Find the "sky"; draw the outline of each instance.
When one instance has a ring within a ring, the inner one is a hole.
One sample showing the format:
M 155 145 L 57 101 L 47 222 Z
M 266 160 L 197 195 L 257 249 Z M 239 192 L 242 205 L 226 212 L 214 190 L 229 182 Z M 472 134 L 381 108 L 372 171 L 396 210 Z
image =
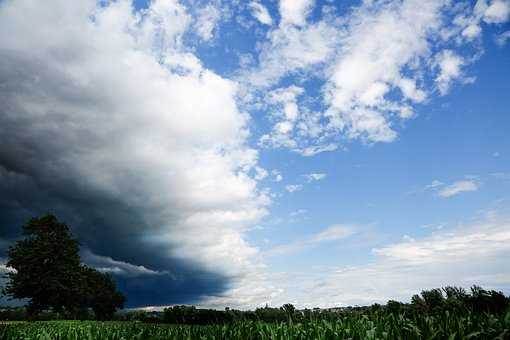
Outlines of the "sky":
M 94 0 L 72 1 L 0 0 L 0 271 L 6 271 L 6 249 L 21 236 L 21 226 L 30 218 L 50 212 L 69 225 L 81 244 L 82 262 L 114 276 L 130 307 L 157 307 L 188 303 L 204 307 L 246 309 L 292 303 L 301 308 L 365 305 L 394 299 L 404 301 L 424 289 L 453 285 L 467 288 L 475 284 L 510 294 L 510 89 L 510 0 L 449 1 L 445 0 L 266 0 L 247 1 L 197 0 Z

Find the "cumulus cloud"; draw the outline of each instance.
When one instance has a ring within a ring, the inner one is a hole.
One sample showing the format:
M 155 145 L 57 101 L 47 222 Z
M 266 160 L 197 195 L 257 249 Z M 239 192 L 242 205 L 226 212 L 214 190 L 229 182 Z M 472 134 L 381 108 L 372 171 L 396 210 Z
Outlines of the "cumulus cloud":
M 435 81 L 436 81 L 439 89 L 440 93 L 444 95 L 448 92 L 451 82 L 456 79 L 460 77 L 462 73 L 461 68 L 464 63 L 463 58 L 459 56 L 450 50 L 444 50 L 441 54 L 437 55 L 435 63 L 440 70 L 440 72 Z
M 480 6 L 485 9 L 483 15 L 483 20 L 487 23 L 493 23 L 498 24 L 503 23 L 509 20 L 510 14 L 510 1 L 506 0 L 492 0 L 489 5 L 483 0 L 479 0 Z
M 325 22 L 321 21 L 320 22 L 308 24 L 302 27 L 292 26 L 279 26 L 267 33 L 267 41 L 261 43 L 261 50 L 258 56 L 258 64 L 251 68 L 241 71 L 239 77 L 239 81 L 246 84 L 247 87 L 255 86 L 255 89 L 268 88 L 278 83 L 281 78 L 293 73 L 323 64 L 333 56 L 338 39 L 340 34 L 339 30 Z
M 266 42 L 262 43 L 257 65 L 251 66 L 239 73 L 239 80 L 256 95 L 248 97 L 260 102 L 265 89 L 279 90 L 302 86 L 304 76 L 322 83 L 319 95 L 304 92 L 292 99 L 299 109 L 298 118 L 291 122 L 287 120 L 270 118 L 273 123 L 272 131 L 262 135 L 262 145 L 275 148 L 286 148 L 305 156 L 312 156 L 318 153 L 335 150 L 345 141 L 357 139 L 367 143 L 392 142 L 399 136 L 396 127 L 402 121 L 415 117 L 416 105 L 427 103 L 437 92 L 444 96 L 455 82 L 470 83 L 474 78 L 465 77 L 464 70 L 479 57 L 480 47 L 476 44 L 469 45 L 472 49 L 463 48 L 482 36 L 482 24 L 496 24 L 507 20 L 504 9 L 507 3 L 503 1 L 478 1 L 475 6 L 464 2 L 455 6 L 447 0 L 422 1 L 416 0 L 400 1 L 364 2 L 341 17 L 327 15 L 319 19 L 307 20 L 307 14 L 314 3 L 309 1 L 280 1 L 282 23 L 267 33 Z M 286 87 L 282 88 L 279 83 L 284 79 Z M 295 76 L 294 80 L 289 84 L 289 76 Z
M 2 230 L 2 238 L 12 239 L 19 234 L 18 227 L 29 217 L 51 211 L 73 227 L 73 231 L 87 248 L 115 272 L 172 273 L 172 275 L 152 275 L 148 282 L 145 275 L 119 275 L 119 285 L 128 295 L 128 305 L 180 303 L 224 291 L 229 285 L 230 277 L 244 275 L 257 250 L 244 240 L 244 230 L 264 216 L 268 198 L 257 190 L 256 181 L 248 174 L 257 163 L 257 151 L 246 146 L 248 116 L 238 110 L 235 98 L 238 85 L 201 66 L 200 60 L 184 46 L 182 37 L 191 27 L 191 17 L 178 1 L 153 1 L 147 11 L 135 14 L 128 0 L 100 5 L 94 0 L 75 2 L 56 0 L 50 5 L 35 1 L 3 1 L 0 5 L 0 77 L 2 81 L 0 88 L 0 173 L 2 224 L 10 227 Z M 203 30 L 203 38 L 209 38 L 212 30 Z
M 301 26 L 306 23 L 306 19 L 310 12 L 314 4 L 314 0 L 279 0 L 279 8 L 281 19 L 281 25 L 285 25 L 290 24 Z
M 249 7 L 251 10 L 252 15 L 260 22 L 263 24 L 271 26 L 272 24 L 272 18 L 269 13 L 266 7 L 259 3 L 255 1 L 251 1 L 253 2 L 250 2 Z
M 445 187 L 438 192 L 439 196 L 446 198 L 452 197 L 464 192 L 468 192 L 477 191 L 480 186 L 480 182 L 476 180 L 472 179 L 463 180 L 457 181 Z
M 211 40 L 214 36 L 214 32 L 221 17 L 221 13 L 219 9 L 214 4 L 210 4 L 205 6 L 197 11 L 197 18 L 195 24 L 195 28 L 196 32 L 201 39 L 205 41 Z

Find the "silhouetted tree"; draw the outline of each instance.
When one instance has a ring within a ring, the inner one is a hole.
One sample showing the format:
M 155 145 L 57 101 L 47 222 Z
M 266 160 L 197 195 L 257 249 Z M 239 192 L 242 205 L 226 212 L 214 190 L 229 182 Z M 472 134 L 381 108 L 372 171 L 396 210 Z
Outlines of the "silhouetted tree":
M 427 306 L 424 300 L 420 295 L 416 294 L 412 296 L 411 301 L 412 306 L 417 310 L 422 312 L 427 310 Z
M 423 299 L 428 308 L 432 310 L 442 307 L 444 300 L 441 289 L 433 289 L 429 290 L 425 290 L 421 292 L 421 296 Z
M 54 215 L 49 214 L 40 218 L 33 218 L 23 226 L 24 239 L 18 241 L 9 248 L 7 266 L 15 270 L 6 274 L 8 281 L 3 293 L 13 299 L 29 299 L 27 310 L 30 317 L 34 316 L 47 309 L 75 318 L 80 315 L 87 315 L 87 309 L 92 308 L 97 318 L 102 319 L 111 318 L 117 307 L 123 307 L 124 297 L 118 292 L 111 276 L 80 264 L 79 247 L 78 241 L 73 238 L 67 225 L 58 221 Z
M 33 218 L 23 226 L 23 234 L 26 238 L 18 241 L 9 248 L 7 266 L 16 270 L 7 274 L 8 281 L 3 293 L 15 299 L 29 299 L 28 310 L 29 315 L 33 315 L 45 309 L 51 308 L 58 312 L 71 312 L 79 308 L 79 299 L 75 299 L 79 295 L 80 279 L 80 268 L 79 245 L 77 240 L 72 238 L 68 226 L 59 222 L 55 216 L 47 215 L 40 218 Z
M 286 315 L 288 319 L 289 320 L 293 320 L 295 316 L 296 308 L 291 304 L 284 304 L 281 308 L 281 309 Z
M 386 305 L 386 309 L 391 313 L 400 313 L 400 312 L 402 308 L 402 303 L 399 302 L 394 300 L 389 300 Z
M 124 296 L 119 292 L 117 290 L 116 285 L 110 274 L 100 272 L 92 268 L 86 266 L 82 266 L 81 273 L 85 284 L 81 293 L 85 302 L 85 306 L 92 308 L 94 312 L 96 319 L 103 320 L 111 319 L 117 308 L 123 308 L 125 300 Z

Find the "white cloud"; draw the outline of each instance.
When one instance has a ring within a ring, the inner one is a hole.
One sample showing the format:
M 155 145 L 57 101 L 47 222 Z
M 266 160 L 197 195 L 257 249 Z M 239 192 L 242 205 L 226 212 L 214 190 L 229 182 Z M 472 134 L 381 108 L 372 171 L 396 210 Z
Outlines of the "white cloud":
M 245 70 L 239 75 L 239 80 L 246 84 L 250 88 L 254 86 L 256 90 L 269 87 L 279 82 L 280 78 L 292 73 L 312 67 L 325 62 L 332 57 L 335 50 L 335 46 L 338 42 L 339 31 L 335 28 L 322 21 L 299 28 L 295 26 L 279 26 L 275 29 L 269 32 L 267 36 L 267 42 L 261 44 L 261 51 L 258 57 L 259 62 L 257 66 L 252 69 Z
M 319 145 L 306 147 L 298 151 L 302 154 L 301 155 L 306 157 L 313 156 L 320 153 L 325 152 L 333 151 L 337 149 L 339 145 L 335 144 L 332 143 L 330 144 Z
M 355 226 L 349 225 L 339 224 L 335 224 L 325 229 L 311 238 L 312 242 L 316 242 L 333 241 L 347 238 L 355 233 L 357 228 Z
M 445 198 L 451 197 L 459 194 L 465 192 L 477 191 L 479 189 L 480 185 L 479 181 L 472 179 L 467 179 L 465 180 L 456 181 L 452 184 L 445 187 L 438 192 L 438 195 Z
M 283 179 L 283 177 L 280 171 L 275 169 L 276 170 L 272 170 L 271 173 L 273 175 L 275 183 L 276 182 L 281 182 Z
M 292 87 L 276 89 L 269 94 L 267 100 L 268 104 L 272 105 L 274 112 L 271 114 L 276 122 L 271 132 L 262 136 L 261 136 L 259 145 L 267 147 L 279 147 L 298 148 L 297 144 L 293 137 L 296 122 L 299 118 L 300 114 L 297 102 L 297 97 L 303 93 L 304 89 L 296 86 L 290 86 Z
M 279 0 L 279 8 L 281 19 L 281 25 L 291 24 L 295 25 L 302 26 L 306 23 L 306 19 L 310 12 L 314 4 L 314 0 Z
M 497 36 L 496 37 L 495 42 L 496 40 L 497 45 L 501 46 L 501 47 L 505 45 L 508 40 L 510 40 L 510 30 L 509 30 L 502 33 Z
M 435 189 L 439 187 L 444 185 L 444 183 L 438 180 L 433 180 L 432 182 L 424 187 L 424 190 Z
M 272 19 L 266 7 L 259 3 L 255 1 L 251 1 L 249 5 L 252 14 L 257 20 L 263 24 L 271 26 L 272 24 Z
M 504 0 L 493 0 L 488 7 L 487 6 L 484 12 L 483 19 L 486 23 L 500 24 L 508 21 L 510 16 L 510 1 Z M 479 2 L 486 3 L 482 0 Z
M 507 259 L 510 255 L 510 219 L 487 219 L 468 225 L 461 226 L 454 230 L 434 231 L 431 236 L 419 238 L 407 238 L 397 243 L 373 249 L 373 260 L 363 265 L 337 267 L 307 268 L 302 271 L 296 271 L 281 273 L 274 273 L 269 277 L 259 276 L 259 286 L 270 287 L 265 291 L 252 295 L 259 305 L 266 303 L 277 306 L 290 302 L 301 308 L 308 307 L 330 307 L 352 305 L 369 305 L 375 302 L 385 303 L 390 299 L 401 301 L 409 301 L 410 297 L 424 289 L 443 287 L 449 285 L 461 286 L 467 288 L 475 284 L 491 289 L 504 290 L 508 295 L 510 283 L 510 268 L 506 265 Z M 281 254 L 302 249 L 304 244 L 294 244 L 280 250 Z
M 303 175 L 307 181 L 308 182 L 317 181 L 322 180 L 326 178 L 327 174 L 323 173 L 309 173 L 311 174 L 307 174 Z
M 404 119 L 412 116 L 412 111 L 406 101 L 421 102 L 425 99 L 426 93 L 418 84 L 420 79 L 412 74 L 405 75 L 403 71 L 406 67 L 415 71 L 423 58 L 429 54 L 429 41 L 441 26 L 440 16 L 444 4 L 440 1 L 431 1 L 425 2 L 412 0 L 378 6 L 369 2 L 357 10 L 349 23 L 349 33 L 342 41 L 342 50 L 335 64 L 330 81 L 329 97 L 330 109 L 327 115 L 331 118 L 332 124 L 339 130 L 347 130 L 349 138 L 362 138 L 368 141 L 379 142 L 390 142 L 396 138 L 396 133 L 391 126 L 390 116 L 393 112 Z M 387 96 L 391 88 L 399 88 L 403 96 L 399 99 L 390 100 Z
M 482 32 L 482 29 L 479 24 L 469 24 L 462 32 L 462 36 L 466 37 L 468 39 L 473 39 L 480 36 Z
M 100 271 L 105 272 L 113 273 L 117 275 L 133 277 L 142 276 L 163 275 L 167 275 L 174 276 L 167 271 L 162 271 L 152 270 L 145 267 L 141 265 L 134 265 L 126 262 L 120 261 L 115 260 L 108 256 L 100 256 L 93 253 L 89 250 L 84 250 L 81 255 L 81 258 L 84 263 Z
M 285 190 L 291 193 L 295 192 L 300 191 L 303 189 L 303 185 L 297 184 L 291 184 L 286 186 L 285 185 Z
M 0 5 L 1 77 L 14 75 L 8 85 L 0 88 L 0 100 L 16 114 L 0 114 L 0 125 L 11 127 L 0 135 L 1 144 L 16 140 L 17 152 L 31 152 L 40 147 L 47 151 L 43 162 L 32 156 L 23 159 L 22 169 L 34 169 L 30 174 L 45 183 L 56 183 L 57 179 L 73 190 L 102 193 L 102 197 L 127 207 L 138 214 L 143 221 L 146 246 L 160 245 L 168 258 L 181 258 L 223 275 L 239 275 L 247 271 L 257 249 L 247 244 L 244 232 L 266 214 L 265 207 L 270 200 L 257 190 L 256 181 L 247 174 L 257 163 L 257 151 L 246 145 L 248 117 L 239 111 L 236 102 L 237 84 L 203 67 L 197 57 L 184 48 L 181 37 L 190 28 L 191 20 L 184 7 L 176 1 L 153 1 L 144 15 L 135 15 L 128 1 L 112 2 L 100 7 L 95 0 L 75 2 L 56 0 L 49 7 L 47 3 L 21 0 Z M 205 39 L 213 31 L 203 31 Z
M 265 169 L 258 166 L 256 166 L 255 169 L 255 179 L 259 181 L 265 179 L 268 175 L 268 171 Z
M 303 93 L 294 101 L 299 109 L 299 117 L 293 122 L 275 120 L 272 131 L 261 136 L 265 147 L 286 148 L 306 156 L 337 149 L 342 140 L 359 139 L 367 143 L 395 141 L 398 136 L 395 128 L 401 121 L 415 117 L 415 105 L 426 102 L 437 90 L 444 96 L 455 82 L 468 83 L 473 82 L 475 78 L 464 78 L 463 69 L 476 60 L 481 51 L 479 45 L 475 45 L 471 56 L 464 46 L 482 35 L 481 21 L 498 13 L 503 21 L 503 2 L 493 1 L 489 4 L 479 1 L 474 8 L 466 3 L 454 6 L 451 2 L 444 0 L 377 1 L 365 1 L 342 17 L 326 16 L 319 21 L 307 22 L 305 16 L 295 20 L 299 25 L 281 24 L 267 34 L 267 42 L 261 45 L 258 65 L 240 73 L 240 81 L 254 92 L 277 85 L 287 75 L 296 75 L 295 86 L 304 79 L 318 79 L 323 82 L 319 98 L 316 94 Z M 292 6 L 303 8 L 298 3 L 289 1 Z M 280 2 L 280 7 L 286 6 L 287 2 Z M 308 13 L 301 10 L 296 13 Z
M 457 54 L 450 50 L 446 50 L 436 56 L 435 65 L 439 68 L 440 72 L 436 79 L 437 85 L 441 94 L 443 95 L 447 93 L 449 89 L 451 82 L 462 75 L 461 68 L 465 63 L 462 57 L 458 56 Z
M 0 283 L 2 278 L 3 279 L 4 274 L 9 273 L 15 273 L 16 271 L 17 270 L 11 267 L 8 267 L 4 261 L 3 259 L 0 263 Z
M 263 254 L 266 256 L 273 256 L 286 254 L 300 251 L 308 247 L 314 246 L 322 243 L 343 240 L 352 236 L 358 232 L 359 227 L 354 225 L 336 224 L 328 227 L 319 232 L 304 239 L 291 243 L 279 245 L 272 248 Z
M 305 209 L 299 209 L 295 211 L 292 211 L 289 215 L 289 216 L 294 217 L 303 215 L 307 213 L 307 210 Z
M 210 4 L 200 9 L 197 12 L 197 16 L 196 21 L 194 25 L 195 30 L 198 35 L 202 40 L 207 41 L 211 40 L 214 36 L 214 32 L 221 17 L 221 13 L 219 9 L 214 4 Z

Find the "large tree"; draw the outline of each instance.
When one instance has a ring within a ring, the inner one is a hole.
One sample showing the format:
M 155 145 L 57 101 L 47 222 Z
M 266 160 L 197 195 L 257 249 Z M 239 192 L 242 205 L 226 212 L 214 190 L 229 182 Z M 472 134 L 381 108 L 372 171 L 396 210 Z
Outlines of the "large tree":
M 77 240 L 72 238 L 68 226 L 59 222 L 55 216 L 47 215 L 40 218 L 33 218 L 23 226 L 23 233 L 26 237 L 9 248 L 7 266 L 16 270 L 7 274 L 9 282 L 3 292 L 15 299 L 29 299 L 28 310 L 30 314 L 35 314 L 42 310 L 50 308 L 58 312 L 75 310 L 80 302 L 75 298 L 78 294 L 81 281 L 80 272 L 80 266 L 79 245 Z
M 16 270 L 7 274 L 8 281 L 3 293 L 15 299 L 29 299 L 28 311 L 31 316 L 43 310 L 49 309 L 74 316 L 81 310 L 91 307 L 101 319 L 110 316 L 116 308 L 123 306 L 124 298 L 116 289 L 115 284 L 111 277 L 95 270 L 81 265 L 79 253 L 79 242 L 73 238 L 67 225 L 58 221 L 54 215 L 47 215 L 40 218 L 33 218 L 23 226 L 24 239 L 17 241 L 15 245 L 9 248 L 7 266 Z

